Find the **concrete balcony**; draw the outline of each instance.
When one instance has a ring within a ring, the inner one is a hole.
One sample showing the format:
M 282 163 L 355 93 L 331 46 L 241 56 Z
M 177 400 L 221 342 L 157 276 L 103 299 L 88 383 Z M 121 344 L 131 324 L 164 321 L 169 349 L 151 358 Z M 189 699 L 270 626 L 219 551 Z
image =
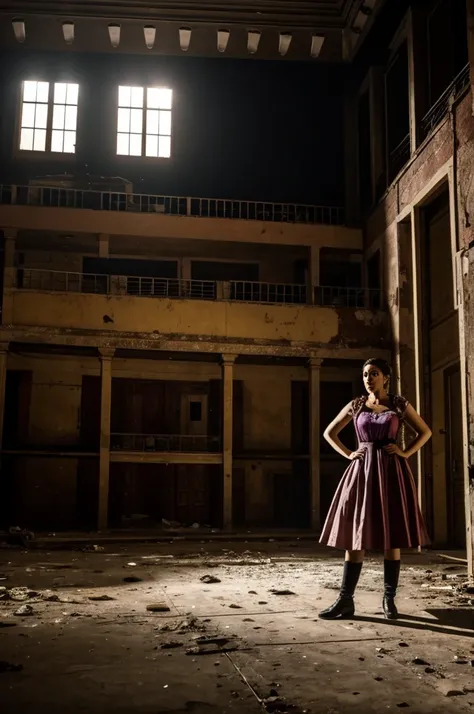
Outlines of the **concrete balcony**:
M 197 337 L 218 342 L 235 341 L 250 341 L 254 343 L 297 343 L 305 345 L 342 343 L 347 346 L 385 346 L 387 327 L 384 313 L 377 309 L 380 305 L 380 292 L 351 288 L 320 287 L 315 289 L 314 303 L 307 305 L 308 291 L 306 285 L 260 283 L 240 281 L 223 282 L 99 275 L 23 269 L 17 272 L 17 287 L 6 291 L 11 307 L 11 326 L 61 329 L 65 330 L 158 335 L 191 339 Z
M 113 433 L 111 437 L 110 448 L 110 461 L 118 463 L 209 464 L 222 464 L 221 441 L 219 437 L 192 435 L 155 434 L 135 434 Z
M 23 230 L 96 233 L 124 236 L 183 238 L 284 244 L 312 245 L 316 234 L 326 246 L 336 241 L 346 247 L 360 247 L 361 230 L 345 227 L 345 212 L 342 207 L 320 206 L 297 204 L 139 194 L 125 189 L 121 192 L 92 190 L 72 187 L 72 181 L 54 181 L 55 185 L 0 185 L 0 226 Z

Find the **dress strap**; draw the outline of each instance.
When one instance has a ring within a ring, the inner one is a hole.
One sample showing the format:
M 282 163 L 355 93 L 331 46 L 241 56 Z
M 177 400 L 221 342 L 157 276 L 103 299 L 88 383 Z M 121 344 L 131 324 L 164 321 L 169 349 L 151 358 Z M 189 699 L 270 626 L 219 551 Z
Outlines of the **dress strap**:
M 404 419 L 405 412 L 409 404 L 408 400 L 404 397 L 400 395 L 392 395 L 392 401 L 393 407 L 396 413 L 400 420 Z
M 364 407 L 366 402 L 366 396 L 360 396 L 355 398 L 352 402 L 351 408 L 351 412 L 353 419 L 356 419 Z

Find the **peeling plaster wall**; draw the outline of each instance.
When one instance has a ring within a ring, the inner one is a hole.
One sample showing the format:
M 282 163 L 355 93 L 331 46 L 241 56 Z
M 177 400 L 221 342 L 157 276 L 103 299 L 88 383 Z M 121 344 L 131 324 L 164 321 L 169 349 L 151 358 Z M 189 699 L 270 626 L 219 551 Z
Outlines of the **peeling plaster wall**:
M 368 256 L 381 247 L 384 269 L 384 284 L 389 312 L 388 317 L 394 340 L 394 362 L 401 391 L 410 399 L 415 391 L 415 374 L 412 245 L 410 214 L 406 213 L 405 222 L 397 225 L 397 216 L 417 203 L 428 185 L 449 161 L 453 160 L 458 219 L 458 250 L 465 248 L 474 240 L 471 218 L 474 214 L 474 120 L 472 116 L 472 99 L 469 93 L 454 108 L 453 118 L 447 117 L 440 125 L 391 188 L 368 220 L 366 228 L 366 251 Z M 439 328 L 439 335 L 432 338 L 432 367 L 441 367 L 459 356 L 459 339 L 457 331 L 458 317 L 456 313 Z M 441 539 L 446 532 L 446 490 L 440 480 L 434 490 L 435 531 Z M 472 307 L 472 290 L 466 287 L 464 299 L 466 314 L 466 336 L 469 342 L 467 353 L 472 373 L 474 345 L 470 336 L 474 333 L 474 311 Z M 445 449 L 440 449 L 439 439 L 433 446 L 433 470 L 440 474 L 445 470 Z M 474 393 L 470 383 L 468 389 L 468 407 L 470 424 L 471 444 L 474 444 Z M 444 405 L 433 405 L 433 431 L 444 427 Z M 440 374 L 433 373 L 434 385 L 439 393 L 443 391 L 443 385 L 439 382 Z M 471 446 L 471 470 L 474 464 L 474 446 Z

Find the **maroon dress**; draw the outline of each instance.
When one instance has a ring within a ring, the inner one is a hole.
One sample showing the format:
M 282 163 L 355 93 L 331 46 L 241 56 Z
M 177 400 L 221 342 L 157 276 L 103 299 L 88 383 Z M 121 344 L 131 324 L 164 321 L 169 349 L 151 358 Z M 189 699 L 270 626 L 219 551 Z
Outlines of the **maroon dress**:
M 396 455 L 390 455 L 383 450 L 384 445 L 395 442 L 400 429 L 408 402 L 402 396 L 392 396 L 389 410 L 377 414 L 366 407 L 366 397 L 357 398 L 352 403 L 352 416 L 359 446 L 365 448 L 365 458 L 351 461 L 338 486 L 322 530 L 320 543 L 344 550 L 384 550 L 398 548 L 412 548 L 429 543 L 427 532 L 418 504 L 416 485 L 407 460 Z

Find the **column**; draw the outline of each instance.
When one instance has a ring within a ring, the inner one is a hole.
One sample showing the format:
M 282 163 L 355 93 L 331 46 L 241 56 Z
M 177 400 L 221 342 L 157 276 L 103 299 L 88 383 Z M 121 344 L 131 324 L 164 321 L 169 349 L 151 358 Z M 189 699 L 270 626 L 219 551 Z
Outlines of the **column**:
M 467 16 L 468 38 L 468 54 L 470 69 L 470 79 L 471 89 L 474 89 L 474 0 L 467 0 Z M 472 91 L 472 113 L 474 116 L 474 91 Z
M 3 430 L 5 415 L 5 395 L 6 387 L 7 365 L 8 347 L 8 343 L 0 343 L 0 450 L 1 450 L 3 439 Z
M 229 530 L 232 526 L 232 480 L 233 458 L 232 449 L 233 443 L 233 368 L 237 355 L 222 354 L 222 442 L 223 464 L 223 527 Z
M 100 258 L 109 258 L 109 247 L 110 235 L 102 233 L 98 235 L 98 249 Z
M 308 263 L 308 296 L 307 303 L 314 304 L 317 302 L 317 289 L 320 284 L 320 246 L 310 246 L 309 250 Z
M 382 194 L 386 186 L 385 145 L 385 110 L 384 103 L 385 99 L 384 78 L 384 70 L 380 67 L 372 67 L 369 72 L 369 94 L 371 139 L 370 143 L 371 161 L 372 193 L 373 202 L 376 203 Z
M 16 241 L 17 233 L 16 229 L 4 229 L 4 265 L 3 288 L 2 315 L 2 325 L 11 325 L 13 322 L 13 296 L 12 291 L 16 286 L 16 274 L 15 259 Z
M 428 110 L 427 101 L 428 71 L 428 57 L 427 53 L 428 41 L 426 27 L 426 10 L 420 6 L 413 5 L 410 9 L 410 17 L 408 27 L 408 51 L 409 73 L 409 98 L 411 155 L 413 154 L 423 139 L 422 130 L 422 120 Z
M 111 409 L 112 379 L 112 361 L 115 350 L 111 349 L 99 349 L 101 368 L 101 407 L 100 430 L 100 452 L 99 475 L 98 523 L 98 530 L 106 530 L 108 523 L 109 474 L 110 466 L 110 431 Z
M 310 477 L 311 507 L 311 527 L 315 530 L 319 530 L 321 526 L 320 519 L 320 443 L 321 435 L 320 412 L 320 375 L 322 359 L 311 358 L 308 364 L 309 424 Z

